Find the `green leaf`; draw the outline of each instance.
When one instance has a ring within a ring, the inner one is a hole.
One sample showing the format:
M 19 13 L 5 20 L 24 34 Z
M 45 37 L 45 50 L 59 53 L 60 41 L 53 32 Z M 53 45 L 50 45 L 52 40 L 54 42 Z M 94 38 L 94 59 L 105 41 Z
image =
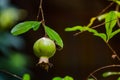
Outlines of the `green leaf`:
M 108 13 L 104 13 L 106 14 L 103 14 L 97 17 L 98 20 L 101 21 L 104 19 L 106 18 L 104 17 L 106 17 Z
M 118 0 L 111 0 L 113 1 L 119 5 L 120 5 L 120 1 Z
M 104 72 L 102 76 L 104 77 L 108 77 L 114 75 L 120 75 L 120 72 L 105 72 L 105 74 Z
M 24 73 L 23 78 L 22 80 L 30 80 L 30 75 L 29 74 L 25 74 Z
M 96 19 L 96 17 L 93 17 L 91 18 L 89 24 L 85 27 L 91 27 L 94 22 Z
M 86 27 L 86 30 L 94 34 L 98 34 L 97 30 L 90 28 Z
M 105 25 L 107 37 L 108 41 L 110 38 L 110 34 L 111 36 L 112 31 L 115 26 L 117 22 L 117 16 L 115 12 L 116 11 L 110 11 L 107 15 L 105 19 Z
M 116 11 L 115 12 L 118 18 L 120 18 L 120 12 Z
M 49 27 L 47 26 L 45 26 L 45 31 L 49 37 L 51 39 L 55 41 L 57 45 L 61 47 L 62 50 L 63 47 L 63 42 L 59 34 L 55 31 Z
M 64 80 L 60 77 L 55 77 L 51 80 Z
M 71 28 L 65 28 L 65 31 L 78 31 L 76 30 L 84 31 L 84 28 L 81 26 L 75 26 Z
M 105 41 L 107 41 L 106 36 L 106 34 L 102 33 L 97 33 L 99 34 L 95 34 L 93 35 L 97 36 L 101 38 Z
M 35 21 L 26 21 L 18 24 L 14 27 L 13 28 L 11 31 L 12 34 L 15 35 L 19 35 L 24 33 L 28 31 L 33 28 L 34 32 L 35 31 L 40 27 L 41 22 Z
M 120 5 L 120 1 L 116 0 L 116 2 L 119 6 Z
M 115 31 L 111 33 L 110 38 L 114 37 L 116 34 L 120 33 L 120 29 L 119 29 L 115 30 Z
M 77 31 L 78 30 L 83 31 L 87 31 L 93 33 L 93 35 L 97 36 L 101 38 L 105 41 L 106 41 L 106 34 L 102 33 L 99 33 L 94 29 L 88 27 L 77 26 L 70 28 L 66 28 L 65 31 Z
M 117 80 L 120 80 L 120 78 L 119 76 Z
M 105 74 L 104 72 L 102 76 L 104 77 L 108 77 L 114 74 L 112 73 L 114 72 L 105 72 Z
M 69 76 L 65 76 L 63 80 L 75 80 L 73 78 Z
M 102 33 L 98 33 L 97 30 L 91 28 L 87 28 L 88 31 L 92 33 L 94 33 L 92 34 L 101 38 L 105 41 L 106 41 L 106 34 Z

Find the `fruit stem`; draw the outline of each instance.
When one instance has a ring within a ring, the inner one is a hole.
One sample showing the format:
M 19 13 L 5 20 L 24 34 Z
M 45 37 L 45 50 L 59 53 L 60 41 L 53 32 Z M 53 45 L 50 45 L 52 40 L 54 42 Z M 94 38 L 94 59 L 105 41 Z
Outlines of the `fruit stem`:
M 47 72 L 50 66 L 51 66 L 49 62 L 49 58 L 47 57 L 40 57 L 38 64 L 39 65 L 41 66 L 41 68 L 45 69 Z
M 49 63 L 49 61 L 48 57 L 40 57 L 38 64 L 45 63 Z

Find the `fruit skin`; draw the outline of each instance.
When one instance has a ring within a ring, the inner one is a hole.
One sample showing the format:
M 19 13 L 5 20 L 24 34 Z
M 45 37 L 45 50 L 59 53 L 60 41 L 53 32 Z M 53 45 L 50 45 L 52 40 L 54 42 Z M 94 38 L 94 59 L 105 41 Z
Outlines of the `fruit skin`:
M 54 42 L 50 39 L 46 37 L 43 37 L 39 39 L 34 43 L 33 47 L 34 53 L 37 57 L 41 58 L 39 57 L 45 57 L 49 58 L 53 56 L 54 55 L 56 51 L 56 47 Z

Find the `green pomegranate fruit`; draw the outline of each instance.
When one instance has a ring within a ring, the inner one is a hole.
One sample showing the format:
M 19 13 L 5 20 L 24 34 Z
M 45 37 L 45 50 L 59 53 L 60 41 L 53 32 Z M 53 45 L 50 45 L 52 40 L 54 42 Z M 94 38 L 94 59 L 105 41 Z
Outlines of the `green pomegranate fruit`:
M 34 52 L 37 57 L 41 57 L 41 56 L 50 58 L 51 57 L 53 56 L 56 51 L 56 47 L 54 42 L 50 39 L 45 37 L 41 37 L 43 38 L 38 39 L 34 44 L 33 48 Z
M 46 37 L 43 37 L 39 39 L 34 43 L 33 47 L 34 53 L 34 54 L 41 59 L 39 60 L 38 64 L 42 64 L 43 67 L 46 67 L 46 64 L 49 64 L 49 58 L 53 56 L 54 55 L 56 51 L 56 47 L 54 42 L 50 39 Z

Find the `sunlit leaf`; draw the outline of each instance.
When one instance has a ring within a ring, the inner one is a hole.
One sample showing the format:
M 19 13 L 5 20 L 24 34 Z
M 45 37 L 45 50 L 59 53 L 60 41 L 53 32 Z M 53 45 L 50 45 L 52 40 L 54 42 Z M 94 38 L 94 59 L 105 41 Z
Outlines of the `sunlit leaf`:
M 106 18 L 104 17 L 106 17 L 108 13 L 105 13 L 101 15 L 96 18 L 100 21 L 104 19 Z M 118 16 L 116 17 L 120 18 L 120 12 L 116 11 L 112 11 Z
M 62 50 L 63 47 L 63 43 L 62 39 L 58 33 L 54 30 L 47 26 L 45 26 L 45 31 L 49 37 L 50 38 L 55 41 L 57 45 L 61 47 Z
M 22 80 L 30 80 L 30 75 L 29 74 L 25 74 L 24 73 L 23 78 Z
M 114 75 L 120 75 L 120 72 L 105 72 L 105 74 L 104 72 L 102 76 L 104 77 L 108 77 Z
M 51 80 L 63 80 L 63 78 L 59 77 L 55 77 Z
M 12 34 L 15 35 L 19 35 L 24 33 L 28 31 L 33 28 L 34 32 L 35 31 L 39 28 L 41 23 L 37 21 L 26 21 L 18 24 L 14 27 L 13 28 L 11 31 Z
M 114 27 L 115 27 L 117 20 L 117 16 L 115 12 L 114 11 L 110 11 L 107 15 L 105 19 L 105 24 L 106 32 L 108 40 L 110 39 L 110 36 Z
M 69 76 L 65 76 L 63 80 L 75 80 L 73 78 Z

